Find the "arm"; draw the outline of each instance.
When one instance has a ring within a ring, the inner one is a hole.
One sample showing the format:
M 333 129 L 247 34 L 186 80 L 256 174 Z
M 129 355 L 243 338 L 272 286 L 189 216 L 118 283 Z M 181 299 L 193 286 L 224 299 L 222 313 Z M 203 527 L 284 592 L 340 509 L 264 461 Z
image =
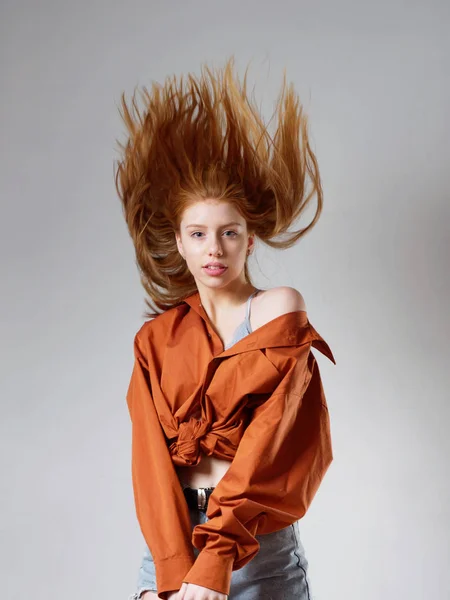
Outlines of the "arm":
M 191 542 L 191 523 L 189 510 L 166 443 L 164 432 L 160 424 L 152 397 L 148 365 L 137 333 L 134 342 L 134 365 L 127 393 L 127 402 L 132 424 L 132 479 L 137 517 L 145 540 L 151 552 L 155 566 L 158 594 L 161 599 L 165 597 L 164 592 L 177 590 L 181 587 L 183 575 L 190 569 L 195 559 Z
M 266 349 L 267 356 L 275 365 L 284 363 L 284 376 L 271 396 L 254 410 L 251 421 L 242 438 L 230 467 L 215 489 L 209 500 L 206 523 L 194 526 L 193 545 L 201 551 L 194 565 L 182 582 L 194 583 L 228 594 L 230 589 L 231 573 L 247 564 L 258 553 L 259 545 L 254 535 L 273 532 L 286 527 L 303 517 L 312 501 L 332 459 L 329 417 L 318 366 L 308 343 L 297 347 Z

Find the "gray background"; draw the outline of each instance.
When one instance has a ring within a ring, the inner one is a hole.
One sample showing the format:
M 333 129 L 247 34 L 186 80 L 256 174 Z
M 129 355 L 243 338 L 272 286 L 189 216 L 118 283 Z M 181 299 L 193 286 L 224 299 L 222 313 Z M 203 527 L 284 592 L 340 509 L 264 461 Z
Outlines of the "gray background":
M 292 285 L 303 292 L 311 322 L 331 345 L 337 361 L 336 367 L 316 351 L 331 412 L 335 459 L 301 528 L 316 600 L 450 599 L 449 552 L 449 273 L 449 2 L 362 2 L 237 1 L 218 2 L 2 2 L 0 31 L 1 49 L 1 391 L 0 597 L 6 599 L 125 600 L 133 591 L 144 544 L 134 513 L 130 468 L 130 425 L 125 396 L 132 365 L 132 341 L 145 309 L 131 244 L 113 184 L 114 141 L 125 133 L 117 109 L 122 89 L 129 98 L 135 86 L 163 80 L 166 75 L 199 70 L 204 61 L 219 67 L 234 52 L 240 73 L 251 59 L 249 81 L 268 120 L 280 87 L 283 66 L 299 92 L 310 118 L 312 145 L 319 159 L 325 194 L 324 213 L 316 228 L 291 250 L 271 252 L 260 243 L 251 264 L 258 286 Z

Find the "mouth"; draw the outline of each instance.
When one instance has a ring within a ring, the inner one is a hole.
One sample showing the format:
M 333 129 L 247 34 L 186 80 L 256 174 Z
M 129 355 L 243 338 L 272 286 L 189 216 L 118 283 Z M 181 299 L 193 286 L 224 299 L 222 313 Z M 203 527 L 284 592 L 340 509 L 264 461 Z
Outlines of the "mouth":
M 207 265 L 202 268 L 207 274 L 212 275 L 219 275 L 225 272 L 227 268 L 226 266 L 222 265 Z

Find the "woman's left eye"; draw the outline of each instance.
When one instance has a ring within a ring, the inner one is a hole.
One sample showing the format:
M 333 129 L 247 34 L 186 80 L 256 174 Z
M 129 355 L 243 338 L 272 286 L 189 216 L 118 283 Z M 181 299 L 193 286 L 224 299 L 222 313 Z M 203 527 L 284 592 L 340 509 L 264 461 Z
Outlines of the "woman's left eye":
M 234 237 L 236 234 L 237 236 L 237 233 L 231 230 L 228 231 L 224 233 L 232 233 Z M 229 237 L 231 236 L 226 236 Z

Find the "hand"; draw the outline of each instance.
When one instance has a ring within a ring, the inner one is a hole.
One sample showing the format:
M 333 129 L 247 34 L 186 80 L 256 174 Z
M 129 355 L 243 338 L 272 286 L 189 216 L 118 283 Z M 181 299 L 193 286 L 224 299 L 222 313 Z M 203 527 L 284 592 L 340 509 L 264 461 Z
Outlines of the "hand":
M 169 592 L 167 595 L 167 600 L 228 600 L 228 595 L 216 591 L 199 585 L 183 582 L 179 591 L 175 592 Z

